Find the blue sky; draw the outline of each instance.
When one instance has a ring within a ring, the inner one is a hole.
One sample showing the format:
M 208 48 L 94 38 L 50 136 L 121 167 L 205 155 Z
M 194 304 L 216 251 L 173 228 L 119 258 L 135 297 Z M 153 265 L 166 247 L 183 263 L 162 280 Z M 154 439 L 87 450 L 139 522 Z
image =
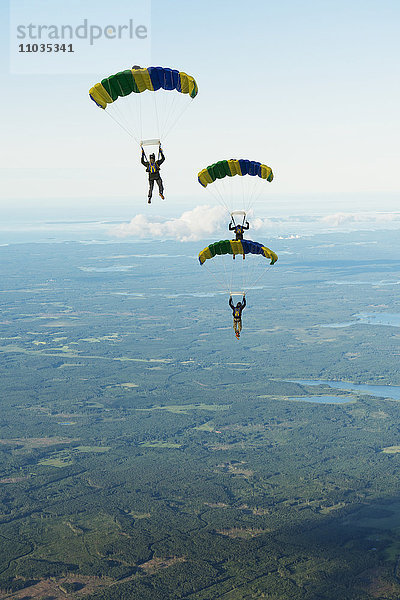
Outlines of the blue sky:
M 328 198 L 335 213 L 334 199 L 338 194 L 350 208 L 354 198 L 366 193 L 369 209 L 393 205 L 398 202 L 399 124 L 400 86 L 399 67 L 399 42 L 400 4 L 398 0 L 304 1 L 287 0 L 250 3 L 204 0 L 200 3 L 152 0 L 151 63 L 181 69 L 195 76 L 199 85 L 199 94 L 170 137 L 166 148 L 168 160 L 164 172 L 171 205 L 188 206 L 210 199 L 196 183 L 197 171 L 220 158 L 245 157 L 265 162 L 273 168 L 276 177 L 271 190 L 272 201 L 285 195 L 294 207 L 298 197 L 306 210 L 308 201 L 318 204 L 318 198 Z M 146 180 L 138 161 L 138 150 L 133 141 L 88 100 L 88 88 L 105 74 L 99 64 L 98 73 L 47 75 L 11 75 L 9 71 L 8 42 L 8 6 L 1 2 L 1 73 L 3 90 L 1 124 L 3 142 L 0 157 L 2 203 L 25 197 L 39 208 L 52 199 L 65 204 L 68 198 L 116 199 L 116 203 L 144 197 Z M 71 17 L 86 17 L 85 7 L 97 7 L 99 18 L 112 19 L 113 7 L 125 2 L 87 2 L 71 5 Z M 134 57 L 116 55 L 116 68 L 125 68 L 134 62 Z

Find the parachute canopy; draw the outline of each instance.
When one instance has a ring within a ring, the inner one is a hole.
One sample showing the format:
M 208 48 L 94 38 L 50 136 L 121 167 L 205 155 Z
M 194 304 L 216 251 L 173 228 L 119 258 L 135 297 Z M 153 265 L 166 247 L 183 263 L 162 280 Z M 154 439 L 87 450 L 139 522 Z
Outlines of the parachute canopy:
M 273 265 L 278 259 L 277 254 L 260 243 L 244 239 L 242 241 L 230 240 L 222 240 L 209 245 L 199 253 L 199 261 L 201 265 L 208 259 L 211 259 L 217 255 L 234 254 L 232 255 L 241 254 L 243 255 L 248 254 L 259 254 L 271 260 L 270 264 Z
M 127 96 L 132 93 L 141 93 L 147 90 L 151 91 L 166 90 L 175 90 L 183 94 L 188 94 L 192 99 L 198 94 L 198 88 L 195 79 L 191 76 L 183 72 L 168 68 L 158 67 L 149 67 L 147 68 L 135 68 L 129 69 L 119 72 L 104 79 L 99 83 L 95 84 L 89 91 L 90 98 L 100 107 L 104 109 L 120 97 Z
M 273 180 L 273 176 L 272 169 L 266 165 L 256 161 L 252 161 L 244 159 L 231 159 L 229 160 L 221 160 L 209 166 L 198 173 L 198 182 L 204 187 L 214 182 L 218 179 L 222 179 L 226 177 L 232 177 L 236 175 L 245 176 L 243 175 L 257 176 L 270 182 Z

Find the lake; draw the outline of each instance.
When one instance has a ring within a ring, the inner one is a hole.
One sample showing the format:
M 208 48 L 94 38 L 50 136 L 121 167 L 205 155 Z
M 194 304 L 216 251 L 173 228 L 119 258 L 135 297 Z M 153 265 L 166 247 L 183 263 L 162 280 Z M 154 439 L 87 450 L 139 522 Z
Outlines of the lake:
M 395 400 L 400 400 L 400 386 L 392 385 L 380 385 L 358 384 L 347 382 L 343 382 L 324 380 L 290 380 L 291 382 L 309 386 L 326 385 L 333 389 L 337 389 L 347 391 L 353 391 L 366 394 L 377 397 L 389 398 Z

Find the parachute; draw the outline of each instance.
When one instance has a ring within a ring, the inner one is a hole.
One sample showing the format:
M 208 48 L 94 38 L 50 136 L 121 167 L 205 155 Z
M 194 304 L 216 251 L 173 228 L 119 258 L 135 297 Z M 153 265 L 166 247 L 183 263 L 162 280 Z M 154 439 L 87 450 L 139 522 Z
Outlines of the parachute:
M 228 159 L 216 162 L 201 170 L 198 174 L 198 181 L 202 187 L 206 188 L 220 205 L 224 207 L 229 215 L 241 211 L 244 215 L 244 221 L 247 214 L 251 211 L 258 200 L 261 200 L 265 192 L 265 182 L 272 182 L 274 177 L 273 173 L 271 168 L 262 162 L 245 159 Z
M 90 89 L 89 94 L 92 100 L 99 106 L 104 109 L 109 104 L 115 101 L 120 97 L 126 96 L 132 93 L 141 93 L 147 90 L 152 91 L 156 91 L 160 89 L 169 90 L 175 90 L 184 94 L 189 94 L 192 99 L 197 95 L 198 91 L 197 85 L 194 78 L 183 72 L 166 68 L 158 67 L 151 67 L 147 68 L 128 69 L 105 78 Z
M 222 179 L 226 177 L 232 177 L 236 175 L 244 176 L 246 175 L 257 176 L 270 182 L 273 180 L 273 176 L 272 169 L 266 165 L 258 162 L 242 159 L 231 159 L 217 162 L 199 172 L 198 177 L 199 183 L 204 187 L 214 182 L 218 179 Z
M 213 278 L 217 284 L 212 287 L 218 293 L 227 293 L 232 296 L 245 294 L 250 290 L 257 289 L 257 285 L 260 280 L 277 261 L 278 257 L 276 253 L 261 243 L 245 239 L 240 241 L 234 240 L 222 240 L 212 243 L 201 251 L 198 256 L 199 262 Z M 267 263 L 263 259 L 269 259 Z
M 89 90 L 89 97 L 139 143 L 143 145 L 158 145 L 168 134 L 188 105 L 188 100 L 192 100 L 197 96 L 198 87 L 194 78 L 182 71 L 163 67 L 153 67 L 143 68 L 135 66 L 130 69 L 124 70 L 103 79 Z
M 235 255 L 259 254 L 271 260 L 270 265 L 272 265 L 278 260 L 278 256 L 273 251 L 259 243 L 244 239 L 243 241 L 227 240 L 219 241 L 209 245 L 199 253 L 199 260 L 200 264 L 204 264 L 205 261 L 214 257 L 217 255 L 224 255 L 228 254 Z

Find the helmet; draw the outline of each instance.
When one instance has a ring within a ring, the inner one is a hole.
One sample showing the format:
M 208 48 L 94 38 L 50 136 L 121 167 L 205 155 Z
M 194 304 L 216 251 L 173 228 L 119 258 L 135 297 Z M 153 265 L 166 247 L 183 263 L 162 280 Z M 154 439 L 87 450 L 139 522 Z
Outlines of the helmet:
M 155 160 L 155 154 L 153 153 L 149 155 L 149 158 Z

